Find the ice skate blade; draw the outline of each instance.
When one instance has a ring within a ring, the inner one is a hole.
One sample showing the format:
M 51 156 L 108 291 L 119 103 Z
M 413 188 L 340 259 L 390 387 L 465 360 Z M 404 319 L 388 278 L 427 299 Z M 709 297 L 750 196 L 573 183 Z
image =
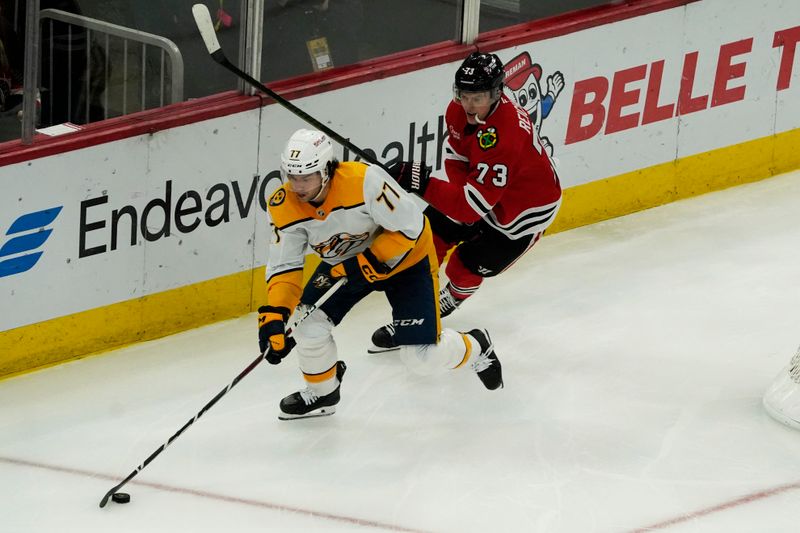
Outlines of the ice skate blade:
M 333 415 L 336 411 L 336 406 L 330 406 L 328 407 L 323 407 L 314 411 L 312 411 L 306 414 L 299 415 L 295 415 L 281 412 L 278 416 L 278 420 L 295 420 L 299 419 L 321 417 Z
M 767 398 L 763 398 L 762 403 L 765 409 L 770 416 L 777 421 L 793 429 L 800 430 L 800 420 L 797 420 L 789 416 L 782 410 L 778 407 L 773 405 Z
M 379 347 L 374 344 L 367 349 L 367 353 L 372 354 L 376 354 L 389 352 L 393 351 L 397 351 L 401 348 L 399 346 L 388 348 L 383 347 Z

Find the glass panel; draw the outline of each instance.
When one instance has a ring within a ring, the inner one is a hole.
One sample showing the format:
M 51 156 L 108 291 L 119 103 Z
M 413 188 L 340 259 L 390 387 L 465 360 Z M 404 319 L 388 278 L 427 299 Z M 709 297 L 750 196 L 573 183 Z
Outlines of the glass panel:
M 0 142 L 16 139 L 21 136 L 21 122 L 18 116 L 22 107 L 22 95 L 24 55 L 24 43 L 23 38 L 25 23 L 24 12 L 20 12 L 15 8 L 15 4 L 24 2 L 26 0 L 1 0 L 0 5 Z
M 144 46 L 134 38 L 109 35 L 103 31 L 43 17 L 41 22 L 40 61 L 40 93 L 41 103 L 39 127 L 68 122 L 83 124 L 172 103 L 172 65 L 159 48 L 150 44 Z M 199 0 L 164 0 L 144 2 L 140 0 L 40 0 L 40 10 L 55 9 L 163 37 L 173 42 L 180 52 L 184 66 L 182 100 L 237 89 L 237 79 L 215 65 L 209 57 L 192 17 L 191 6 Z M 21 95 L 15 95 L 21 86 L 24 43 L 26 0 L 0 0 L 0 130 L 0 141 L 18 138 L 20 134 Z M 245 23 L 240 13 L 242 0 L 204 0 L 218 26 L 218 36 L 227 56 L 235 62 L 238 57 L 240 35 Z M 12 80 L 11 87 L 4 90 L 4 80 Z M 12 99 L 3 101 L 9 93 Z
M 458 38 L 461 0 L 265 0 L 262 66 L 261 80 L 271 81 L 319 71 Z M 60 22 L 45 21 L 42 25 L 41 61 L 41 127 L 68 121 L 81 124 L 168 104 L 170 67 L 157 49 Z M 42 10 L 53 8 L 165 37 L 176 43 L 184 62 L 184 100 L 235 89 L 238 80 L 212 63 L 197 32 L 190 9 L 197 0 L 162 0 L 155 2 L 136 0 L 40 0 Z M 19 138 L 25 9 L 26 0 L 0 0 L 0 141 Z M 481 32 L 594 6 L 623 3 L 627 0 L 482 0 L 480 22 Z M 218 26 L 218 36 L 227 56 L 236 63 L 244 21 L 240 0 L 204 0 Z
M 586 8 L 604 5 L 616 5 L 625 3 L 629 0 L 482 0 L 480 14 L 480 33 L 508 26 L 561 14 Z
M 184 63 L 184 99 L 195 98 L 236 89 L 238 80 L 211 60 L 199 34 L 190 9 L 196 3 L 203 3 L 208 7 L 217 29 L 217 36 L 227 57 L 234 63 L 238 62 L 240 36 L 246 21 L 241 9 L 243 0 L 79 0 L 84 15 L 168 38 L 178 46 Z M 154 68 L 148 68 L 148 74 L 158 76 L 156 65 L 160 63 L 160 58 L 154 55 L 151 59 Z M 142 54 L 137 54 L 139 62 Z
M 262 66 L 261 80 L 267 82 L 350 64 L 435 43 L 454 40 L 457 36 L 460 1 L 421 0 L 289 0 L 265 0 Z

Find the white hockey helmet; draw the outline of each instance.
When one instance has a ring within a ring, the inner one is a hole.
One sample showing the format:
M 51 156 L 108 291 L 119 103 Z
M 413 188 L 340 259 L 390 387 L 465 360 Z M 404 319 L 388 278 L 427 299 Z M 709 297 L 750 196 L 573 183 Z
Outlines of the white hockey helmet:
M 326 134 L 317 130 L 299 129 L 290 137 L 281 156 L 281 170 L 285 178 L 287 174 L 298 175 L 307 175 L 317 172 L 321 174 L 323 187 L 331 177 L 330 173 L 334 163 L 333 145 Z

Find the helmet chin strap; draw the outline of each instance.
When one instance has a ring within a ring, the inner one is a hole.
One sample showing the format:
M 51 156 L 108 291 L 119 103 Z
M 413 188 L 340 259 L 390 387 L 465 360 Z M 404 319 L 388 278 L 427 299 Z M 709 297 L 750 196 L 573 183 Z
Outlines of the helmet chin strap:
M 319 192 L 313 197 L 315 198 L 310 199 L 309 202 L 316 202 L 325 189 L 329 181 L 329 178 L 325 177 L 326 178 L 322 178 L 320 187 Z
M 492 105 L 489 110 L 487 114 L 487 117 L 495 110 L 500 99 L 498 98 Z M 481 125 L 485 125 L 487 123 L 483 120 L 481 120 L 477 113 L 474 116 L 475 121 L 479 124 Z

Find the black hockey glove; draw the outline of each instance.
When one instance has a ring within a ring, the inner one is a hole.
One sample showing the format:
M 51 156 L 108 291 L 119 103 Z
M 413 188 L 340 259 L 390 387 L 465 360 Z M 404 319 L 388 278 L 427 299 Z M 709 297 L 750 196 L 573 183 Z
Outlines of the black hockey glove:
M 365 251 L 336 265 L 331 268 L 330 273 L 332 278 L 347 277 L 349 283 L 357 283 L 366 284 L 382 280 L 386 278 L 391 269 L 385 264 L 380 262 L 368 248 Z
M 388 169 L 389 173 L 405 191 L 416 194 L 422 197 L 427 187 L 432 167 L 424 165 L 422 162 L 415 161 L 413 162 L 397 162 Z
M 296 344 L 296 342 L 293 338 L 285 336 L 285 325 L 290 315 L 289 310 L 285 307 L 262 306 L 258 310 L 259 314 L 258 318 L 259 328 L 259 347 L 263 355 L 266 352 L 266 360 L 272 364 L 279 364 L 283 358 L 287 356 Z

